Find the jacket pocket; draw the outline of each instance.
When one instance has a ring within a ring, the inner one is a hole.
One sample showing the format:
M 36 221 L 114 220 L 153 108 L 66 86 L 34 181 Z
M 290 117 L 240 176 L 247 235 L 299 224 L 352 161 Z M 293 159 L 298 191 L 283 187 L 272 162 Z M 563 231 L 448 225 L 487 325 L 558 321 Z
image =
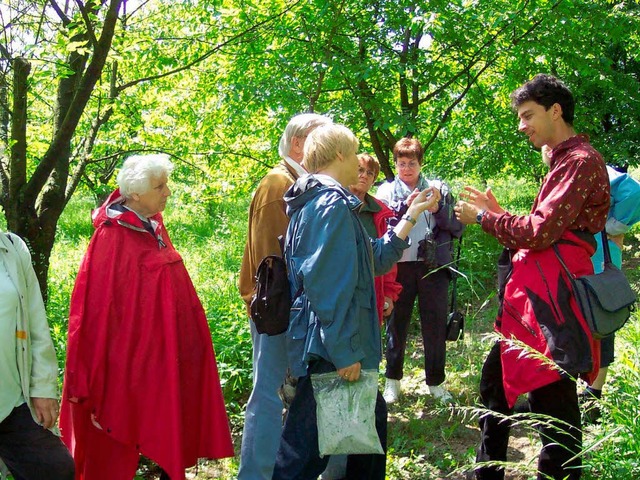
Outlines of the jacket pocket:
M 371 301 L 371 292 L 366 289 L 357 287 L 354 294 L 356 303 L 358 307 L 363 308 L 369 310 L 372 308 Z

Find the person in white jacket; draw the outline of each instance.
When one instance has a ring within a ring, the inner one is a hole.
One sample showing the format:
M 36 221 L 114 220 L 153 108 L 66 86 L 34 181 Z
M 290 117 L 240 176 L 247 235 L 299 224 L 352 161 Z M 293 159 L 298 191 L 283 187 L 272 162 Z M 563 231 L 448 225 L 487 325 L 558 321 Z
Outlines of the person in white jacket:
M 58 417 L 57 361 L 47 322 L 45 309 L 29 251 L 23 240 L 14 234 L 0 232 L 0 477 L 7 468 L 15 479 L 34 480 L 71 480 L 75 476 L 73 459 L 57 434 L 56 422 Z

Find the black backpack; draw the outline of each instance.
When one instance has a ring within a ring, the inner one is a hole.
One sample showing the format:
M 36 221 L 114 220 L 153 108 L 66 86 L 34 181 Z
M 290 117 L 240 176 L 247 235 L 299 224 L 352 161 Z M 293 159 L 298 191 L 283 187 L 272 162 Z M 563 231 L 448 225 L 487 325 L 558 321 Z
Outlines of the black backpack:
M 268 255 L 262 259 L 257 269 L 254 293 L 250 305 L 250 315 L 255 324 L 257 332 L 261 334 L 276 335 L 285 332 L 288 326 L 291 303 L 290 285 L 288 280 L 286 263 L 282 256 L 274 255 Z
M 250 315 L 256 327 L 257 333 L 266 334 L 270 336 L 284 333 L 288 329 L 290 310 L 292 303 L 291 292 L 287 272 L 286 262 L 282 255 L 268 255 L 261 260 L 256 272 L 254 292 L 250 305 Z M 282 253 L 285 249 L 284 239 L 281 235 L 278 239 Z M 302 283 L 295 294 L 294 299 L 300 296 L 303 290 Z M 342 195 L 348 203 L 348 197 L 339 189 L 334 190 Z

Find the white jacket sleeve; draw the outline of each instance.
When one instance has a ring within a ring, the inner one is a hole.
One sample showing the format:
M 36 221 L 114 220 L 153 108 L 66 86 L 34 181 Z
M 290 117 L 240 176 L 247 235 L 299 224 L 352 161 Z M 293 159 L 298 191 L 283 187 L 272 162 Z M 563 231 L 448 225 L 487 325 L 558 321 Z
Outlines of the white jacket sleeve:
M 27 339 L 27 348 L 30 348 L 30 359 L 27 357 L 26 368 L 30 375 L 28 397 L 57 398 L 57 359 L 51 337 L 44 304 L 35 272 L 31 263 L 31 256 L 25 243 L 19 237 L 12 235 L 22 269 L 25 290 L 20 292 L 24 318 L 21 324 L 26 327 Z

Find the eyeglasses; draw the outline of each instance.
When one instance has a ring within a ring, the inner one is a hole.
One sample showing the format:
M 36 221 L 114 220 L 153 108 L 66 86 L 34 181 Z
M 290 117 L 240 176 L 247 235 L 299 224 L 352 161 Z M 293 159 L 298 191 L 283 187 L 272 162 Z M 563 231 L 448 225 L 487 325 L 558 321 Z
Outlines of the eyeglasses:
M 374 178 L 375 175 L 373 171 L 364 169 L 365 168 L 360 167 L 358 170 L 358 175 L 360 176 L 364 174 L 366 174 L 367 177 Z
M 417 168 L 420 166 L 419 162 L 415 161 L 412 161 L 408 163 L 401 162 L 396 164 L 399 169 L 408 169 L 406 168 L 413 169 Z

